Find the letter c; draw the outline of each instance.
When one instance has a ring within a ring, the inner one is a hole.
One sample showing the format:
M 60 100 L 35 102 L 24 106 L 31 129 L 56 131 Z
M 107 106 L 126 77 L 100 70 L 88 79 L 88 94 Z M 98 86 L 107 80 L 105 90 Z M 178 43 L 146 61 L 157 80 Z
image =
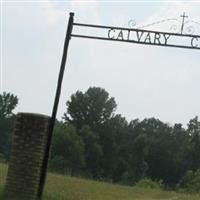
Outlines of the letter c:
M 115 32 L 115 29 L 109 29 L 108 32 L 108 38 L 113 39 L 115 39 L 114 35 L 111 36 L 111 32 Z
M 198 44 L 195 45 L 194 42 L 195 39 L 198 43 L 199 38 L 197 37 L 193 37 L 191 40 L 191 46 L 194 47 L 198 48 Z

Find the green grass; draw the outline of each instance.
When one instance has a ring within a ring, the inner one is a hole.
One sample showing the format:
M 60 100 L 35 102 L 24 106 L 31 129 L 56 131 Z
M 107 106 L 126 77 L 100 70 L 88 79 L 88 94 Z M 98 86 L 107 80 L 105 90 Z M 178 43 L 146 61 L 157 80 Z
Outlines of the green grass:
M 1 164 L 0 162 L 0 200 L 2 200 L 1 196 L 4 188 L 6 178 L 7 170 L 7 165 Z
M 166 192 L 158 190 L 146 189 L 134 187 L 123 186 L 117 185 L 101 182 L 88 180 L 77 178 L 72 177 L 50 174 L 48 176 L 46 188 L 45 189 L 44 200 L 200 200 L 200 195 L 189 195 L 181 194 L 173 192 Z M 6 165 L 0 164 L 0 193 L 2 193 L 5 182 L 7 167 Z

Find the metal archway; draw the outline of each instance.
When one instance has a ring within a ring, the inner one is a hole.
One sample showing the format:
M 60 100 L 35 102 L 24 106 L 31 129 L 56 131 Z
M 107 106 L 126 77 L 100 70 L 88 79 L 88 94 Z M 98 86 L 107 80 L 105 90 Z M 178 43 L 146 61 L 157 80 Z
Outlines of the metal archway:
M 41 200 L 44 188 L 47 171 L 49 156 L 49 154 L 51 143 L 57 112 L 60 96 L 63 77 L 67 58 L 67 54 L 70 40 L 72 37 L 81 38 L 94 39 L 110 41 L 126 42 L 131 43 L 147 45 L 169 47 L 189 49 L 200 50 L 200 35 L 184 34 L 184 29 L 186 14 L 185 16 L 185 12 L 182 17 L 182 22 L 181 29 L 180 33 L 175 33 L 155 31 L 140 29 L 127 28 L 110 26 L 95 25 L 89 24 L 74 23 L 74 13 L 69 13 L 70 17 L 69 18 L 67 31 L 65 39 L 63 54 L 61 62 L 60 70 L 58 78 L 56 93 L 52 113 L 49 125 L 49 132 L 47 144 L 45 152 L 45 156 L 43 162 L 40 180 L 40 184 L 38 192 L 38 199 Z M 86 35 L 72 34 L 73 28 L 74 26 L 94 28 L 107 30 L 107 37 L 105 36 Z M 189 43 L 183 45 L 180 43 L 173 43 L 173 39 L 171 42 L 169 41 L 174 38 L 179 39 L 187 39 Z

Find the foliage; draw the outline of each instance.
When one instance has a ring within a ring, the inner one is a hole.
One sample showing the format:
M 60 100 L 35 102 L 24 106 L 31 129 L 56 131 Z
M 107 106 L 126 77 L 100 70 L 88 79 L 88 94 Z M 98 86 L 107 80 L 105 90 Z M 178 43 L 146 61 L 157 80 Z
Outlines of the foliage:
M 117 107 L 115 100 L 105 89 L 96 87 L 91 87 L 85 92 L 77 91 L 66 103 L 66 110 L 64 114 L 63 121 L 57 121 L 54 131 L 54 135 L 52 143 L 50 163 L 50 169 L 59 173 L 89 177 L 93 179 L 104 180 L 111 182 L 129 185 L 138 184 L 151 185 L 147 187 L 154 187 L 151 180 L 163 180 L 163 185 L 168 188 L 174 188 L 179 182 L 179 186 L 189 191 L 197 192 L 199 187 L 199 177 L 200 161 L 199 157 L 200 153 L 200 122 L 197 116 L 189 121 L 187 128 L 183 128 L 182 124 L 174 124 L 173 126 L 154 118 L 146 118 L 142 120 L 136 119 L 129 122 L 121 114 L 114 114 Z M 3 93 L 0 97 L 0 160 L 8 160 L 9 156 L 11 129 L 12 129 L 15 116 L 12 111 L 16 106 L 18 102 L 17 97 L 9 93 Z M 149 176 L 149 179 L 144 178 Z
M 198 171 L 193 172 L 192 170 L 188 170 L 181 180 L 180 181 L 178 185 L 179 188 L 183 188 L 184 190 L 184 191 L 192 193 L 196 193 L 200 192 L 200 169 L 196 170 Z
M 162 181 L 154 181 L 148 178 L 145 178 L 141 179 L 141 180 L 137 182 L 135 186 L 144 188 L 155 189 L 162 189 L 163 185 L 162 186 Z
M 108 181 L 132 185 L 140 180 L 145 178 L 146 176 L 153 180 L 163 180 L 163 184 L 168 187 L 174 187 L 189 169 L 195 170 L 200 167 L 200 161 L 198 156 L 200 155 L 200 123 L 197 116 L 189 121 L 187 129 L 183 129 L 182 124 L 176 124 L 172 126 L 157 119 L 153 118 L 147 118 L 141 121 L 136 119 L 128 123 L 126 119 L 119 114 L 113 114 L 116 109 L 116 104 L 113 97 L 109 97 L 109 94 L 104 89 L 94 87 L 88 89 L 85 93 L 78 91 L 72 95 L 70 100 L 67 103 L 67 112 L 63 115 L 64 123 L 74 127 L 84 146 L 84 152 L 82 156 L 85 164 L 82 169 L 85 176 Z M 65 157 L 55 154 L 59 157 L 54 157 L 54 163 L 59 162 L 62 167 Z
M 107 120 L 110 118 L 116 107 L 116 104 L 114 98 L 109 98 L 109 94 L 104 89 L 96 87 L 91 87 L 84 93 L 80 92 L 82 91 L 77 91 L 76 93 L 72 95 L 70 101 L 67 101 L 66 106 L 67 104 L 67 111 L 64 115 L 64 120 L 73 124 L 75 127 L 80 128 L 84 125 L 89 125 L 92 129 L 97 128 L 98 125 L 102 124 Z
M 0 95 L 0 119 L 8 118 L 9 117 L 13 115 L 13 113 L 12 112 L 18 103 L 18 98 L 12 94 L 4 92 L 2 93 L 4 94 Z
M 0 94 L 0 151 L 1 157 L 2 157 L 6 160 L 8 160 L 9 156 L 10 147 L 11 139 L 11 132 L 12 132 L 15 115 L 13 114 L 13 110 L 14 110 L 18 103 L 18 98 L 12 94 L 4 92 L 2 93 L 4 94 Z
M 75 128 L 72 126 L 66 126 L 65 124 L 61 123 L 57 123 L 55 128 L 53 141 L 52 146 L 52 152 L 50 164 L 50 168 L 55 169 L 53 170 L 59 171 L 63 173 L 67 173 L 72 174 L 80 172 L 80 171 L 84 166 L 84 145 L 81 139 L 77 134 Z
M 187 152 L 187 168 L 191 168 L 190 169 L 195 171 L 196 170 L 199 168 L 200 168 L 200 161 L 199 157 L 200 153 L 200 121 L 198 121 L 198 117 L 194 117 L 196 118 L 191 119 L 188 124 L 188 128 L 187 131 L 190 137 Z
M 96 134 L 91 130 L 89 126 L 85 125 L 87 126 L 83 126 L 79 132 L 80 135 L 84 144 L 85 150 L 85 158 L 86 166 L 85 171 L 86 171 L 94 178 L 100 178 L 101 176 L 101 174 L 100 161 L 103 154 L 101 145 L 98 142 L 99 139 L 97 134 Z

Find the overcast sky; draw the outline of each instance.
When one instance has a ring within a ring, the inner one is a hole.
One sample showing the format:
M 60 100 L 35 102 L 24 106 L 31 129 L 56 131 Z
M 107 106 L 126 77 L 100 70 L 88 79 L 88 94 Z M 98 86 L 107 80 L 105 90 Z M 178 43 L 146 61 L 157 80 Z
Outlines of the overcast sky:
M 129 20 L 136 22 L 137 27 L 163 20 L 174 18 L 181 20 L 180 15 L 186 12 L 190 19 L 198 23 L 192 23 L 196 35 L 200 35 L 200 1 L 170 1 L 149 2 L 101 1 L 86 2 L 70 1 L 26 1 L 7 1 L 1 1 L 1 93 L 4 91 L 13 93 L 19 97 L 19 104 L 15 112 L 32 112 L 50 115 L 52 109 L 66 30 L 69 12 L 75 12 L 75 22 L 83 23 L 109 25 L 124 27 L 129 27 Z M 126 43 L 72 38 L 69 49 L 60 102 L 57 116 L 60 120 L 66 109 L 65 103 L 76 90 L 86 91 L 91 85 L 105 88 L 111 96 L 115 97 L 118 107 L 116 113 L 120 113 L 129 120 L 137 118 L 142 119 L 149 117 L 154 117 L 171 124 L 176 123 L 182 123 L 186 125 L 191 118 L 200 114 L 200 51 L 174 48 L 158 47 Z M 175 25 L 173 21 L 162 22 L 147 28 L 152 30 L 171 31 L 170 26 Z M 79 30 L 80 35 L 84 30 Z

